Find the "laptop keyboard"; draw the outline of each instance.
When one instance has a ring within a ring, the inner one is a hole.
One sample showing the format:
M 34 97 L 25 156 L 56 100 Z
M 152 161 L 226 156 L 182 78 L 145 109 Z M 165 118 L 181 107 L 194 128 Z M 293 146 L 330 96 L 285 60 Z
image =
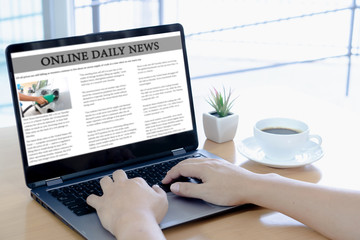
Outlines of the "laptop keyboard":
M 77 215 L 80 216 L 94 212 L 96 211 L 86 203 L 86 199 L 90 194 L 95 194 L 101 197 L 103 193 L 100 186 L 100 178 L 83 182 L 76 184 L 50 190 L 49 191 L 50 194 L 61 202 Z M 188 158 L 200 158 L 205 156 L 199 154 L 195 154 L 195 155 L 179 158 L 165 162 L 131 170 L 126 171 L 128 178 L 142 177 L 150 186 L 157 184 L 165 191 L 170 192 L 169 185 L 163 185 L 161 181 L 169 170 L 178 163 Z M 191 181 L 191 179 L 183 177 L 177 180 L 182 182 Z

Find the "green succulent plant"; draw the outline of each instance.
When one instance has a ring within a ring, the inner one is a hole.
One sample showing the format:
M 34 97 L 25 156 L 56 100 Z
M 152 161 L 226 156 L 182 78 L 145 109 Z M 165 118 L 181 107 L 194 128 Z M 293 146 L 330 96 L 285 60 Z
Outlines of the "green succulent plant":
M 220 92 L 215 89 L 217 88 L 213 88 L 213 91 L 210 90 L 210 95 L 207 100 L 207 101 L 215 110 L 219 117 L 225 117 L 229 114 L 234 102 L 237 98 L 231 100 L 232 92 L 231 88 L 230 87 L 227 93 L 225 87 L 223 87 L 223 93 Z

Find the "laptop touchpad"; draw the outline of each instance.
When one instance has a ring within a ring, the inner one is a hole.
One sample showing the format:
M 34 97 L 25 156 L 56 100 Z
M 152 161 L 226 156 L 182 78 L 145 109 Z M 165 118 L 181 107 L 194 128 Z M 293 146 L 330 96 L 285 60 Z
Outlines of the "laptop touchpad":
M 172 193 L 168 193 L 169 209 L 166 215 L 160 225 L 162 229 L 183 223 L 196 219 L 210 215 L 218 212 L 225 207 L 223 207 L 214 205 L 207 203 L 202 200 L 190 198 L 179 197 Z

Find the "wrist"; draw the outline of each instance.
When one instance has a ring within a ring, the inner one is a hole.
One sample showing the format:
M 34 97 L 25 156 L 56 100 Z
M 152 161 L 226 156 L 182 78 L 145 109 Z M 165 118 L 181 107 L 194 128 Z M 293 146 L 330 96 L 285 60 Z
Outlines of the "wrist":
M 146 211 L 136 210 L 122 216 L 118 220 L 114 222 L 115 226 L 114 227 L 114 234 L 118 240 L 123 239 L 165 239 L 159 226 L 154 215 Z
M 280 177 L 279 175 L 274 173 L 264 174 L 258 174 L 254 173 L 249 179 L 248 186 L 249 191 L 246 195 L 245 199 L 246 203 L 249 203 L 257 205 L 263 206 L 263 201 L 265 200 L 266 202 L 266 198 L 270 196 L 269 195 L 268 191 L 272 191 L 274 188 L 274 182 L 278 181 Z

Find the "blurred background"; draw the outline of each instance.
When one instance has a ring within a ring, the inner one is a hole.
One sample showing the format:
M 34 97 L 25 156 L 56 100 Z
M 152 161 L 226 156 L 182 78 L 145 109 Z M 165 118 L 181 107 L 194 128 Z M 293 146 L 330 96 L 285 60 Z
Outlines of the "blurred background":
M 225 79 L 232 79 L 238 89 L 245 89 L 249 86 L 285 86 L 289 89 L 294 88 L 307 94 L 340 104 L 359 112 L 360 86 L 359 58 L 360 31 L 359 1 L 353 0 L 214 0 L 210 1 L 200 0 L 61 0 L 1 0 L 0 17 L 0 127 L 15 126 L 5 56 L 5 48 L 10 44 L 14 43 L 86 34 L 104 31 L 112 31 L 178 22 L 184 26 L 192 82 L 198 91 L 207 91 L 209 85 L 222 84 Z M 194 92 L 194 96 L 204 94 L 201 92 Z M 197 87 L 206 84 L 205 88 Z

